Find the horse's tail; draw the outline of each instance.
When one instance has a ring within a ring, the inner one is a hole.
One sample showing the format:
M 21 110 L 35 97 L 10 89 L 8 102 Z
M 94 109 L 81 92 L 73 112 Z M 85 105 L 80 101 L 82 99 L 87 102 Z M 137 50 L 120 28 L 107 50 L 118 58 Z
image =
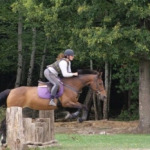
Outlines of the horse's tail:
M 5 105 L 6 105 L 6 101 L 9 94 L 11 90 L 12 89 L 6 89 L 6 90 L 1 92 L 0 95 L 0 106 Z
M 6 134 L 7 130 L 6 121 L 6 117 L 2 120 L 0 128 L 0 137 L 2 145 L 5 143 L 6 143 Z

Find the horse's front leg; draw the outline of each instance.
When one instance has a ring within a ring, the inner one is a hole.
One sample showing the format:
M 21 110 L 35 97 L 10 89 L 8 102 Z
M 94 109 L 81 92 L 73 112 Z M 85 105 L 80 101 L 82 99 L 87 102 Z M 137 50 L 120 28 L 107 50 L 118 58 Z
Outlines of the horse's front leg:
M 73 113 L 67 112 L 67 115 L 65 116 L 65 120 L 77 118 L 79 115 L 81 111 L 79 108 L 77 111 Z
M 86 120 L 87 120 L 88 112 L 88 110 L 86 106 L 84 105 L 83 104 L 82 112 L 82 116 L 78 118 L 78 120 L 80 123 Z

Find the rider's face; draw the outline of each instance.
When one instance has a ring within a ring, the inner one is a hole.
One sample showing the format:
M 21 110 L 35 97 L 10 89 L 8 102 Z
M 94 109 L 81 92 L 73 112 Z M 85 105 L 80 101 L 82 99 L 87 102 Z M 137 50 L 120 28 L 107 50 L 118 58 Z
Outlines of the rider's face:
M 75 57 L 70 55 L 69 57 L 68 57 L 71 62 L 74 58 Z

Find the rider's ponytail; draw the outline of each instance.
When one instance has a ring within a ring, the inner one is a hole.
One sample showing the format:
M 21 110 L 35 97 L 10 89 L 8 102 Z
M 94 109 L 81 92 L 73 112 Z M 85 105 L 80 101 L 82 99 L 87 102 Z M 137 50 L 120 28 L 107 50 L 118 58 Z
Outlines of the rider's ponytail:
M 59 60 L 66 57 L 65 56 L 63 53 L 60 53 L 60 55 L 59 53 L 56 59 L 57 60 Z

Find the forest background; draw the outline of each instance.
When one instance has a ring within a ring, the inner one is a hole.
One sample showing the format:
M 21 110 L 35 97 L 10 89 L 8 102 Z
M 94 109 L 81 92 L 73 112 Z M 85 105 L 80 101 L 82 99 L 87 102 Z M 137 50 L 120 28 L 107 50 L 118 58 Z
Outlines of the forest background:
M 78 69 L 90 68 L 96 70 L 100 70 L 104 72 L 103 76 L 108 96 L 108 101 L 104 104 L 106 112 L 103 116 L 103 118 L 107 118 L 117 114 L 121 119 L 130 120 L 139 119 L 139 129 L 143 132 L 150 132 L 150 49 L 150 4 L 149 0 L 72 0 L 16 0 L 0 0 L 0 56 L 1 60 L 0 67 L 0 91 L 10 88 L 18 87 L 22 85 L 33 86 L 38 84 L 38 80 L 44 80 L 43 73 L 43 69 L 49 64 L 55 61 L 58 54 L 66 49 L 70 48 L 74 50 L 76 54 L 75 60 L 72 64 L 72 70 L 75 71 Z

